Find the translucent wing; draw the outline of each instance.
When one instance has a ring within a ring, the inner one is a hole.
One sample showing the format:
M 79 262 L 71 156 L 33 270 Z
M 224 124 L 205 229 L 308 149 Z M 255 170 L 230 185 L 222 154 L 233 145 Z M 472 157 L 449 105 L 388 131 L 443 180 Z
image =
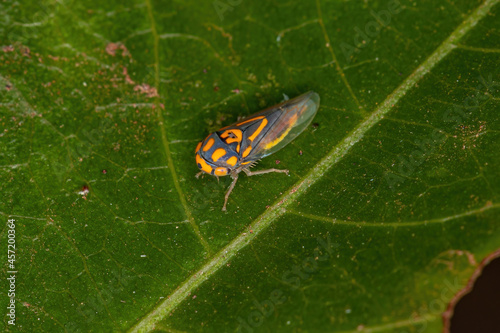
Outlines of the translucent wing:
M 294 139 L 310 124 L 316 113 L 319 107 L 320 98 L 317 93 L 311 91 L 292 99 L 251 116 L 254 118 L 268 113 L 273 123 L 269 122 L 269 128 L 259 137 L 252 144 L 253 147 L 248 158 L 250 160 L 257 160 L 269 155 L 281 149 Z

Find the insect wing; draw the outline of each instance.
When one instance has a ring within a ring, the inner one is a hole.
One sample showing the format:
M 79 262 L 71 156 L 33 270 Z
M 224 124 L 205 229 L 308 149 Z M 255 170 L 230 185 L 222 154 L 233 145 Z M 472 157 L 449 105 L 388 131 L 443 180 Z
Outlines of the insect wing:
M 256 160 L 272 154 L 281 149 L 294 139 L 310 124 L 316 113 L 319 107 L 320 98 L 317 93 L 311 91 L 274 107 L 272 108 L 280 111 L 274 122 L 255 144 L 251 154 L 251 160 Z M 269 109 L 261 112 L 269 111 Z M 253 116 L 258 116 L 259 113 Z
M 282 110 L 278 108 L 272 107 L 252 115 L 238 122 L 223 128 L 217 132 L 217 135 L 228 145 L 232 147 L 239 155 L 245 159 L 252 152 L 253 148 L 258 146 L 258 143 L 274 125 L 282 115 Z

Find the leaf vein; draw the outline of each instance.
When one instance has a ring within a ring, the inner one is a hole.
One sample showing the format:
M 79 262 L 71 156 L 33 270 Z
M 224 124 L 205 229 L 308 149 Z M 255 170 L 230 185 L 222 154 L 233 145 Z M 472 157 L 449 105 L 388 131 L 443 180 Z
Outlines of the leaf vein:
M 409 227 L 432 224 L 439 224 L 469 216 L 477 215 L 492 209 L 496 209 L 500 208 L 500 204 L 491 204 L 489 203 L 482 207 L 453 215 L 437 218 L 425 220 L 403 222 L 397 221 L 381 222 L 369 222 L 345 220 L 315 215 L 315 214 L 304 213 L 293 210 L 288 210 L 288 213 L 318 221 L 342 225 L 350 225 L 364 227 L 379 227 L 384 228 L 405 227 Z
M 186 216 L 194 232 L 207 253 L 210 256 L 212 252 L 208 242 L 203 237 L 187 203 L 184 193 L 180 185 L 177 174 L 175 169 L 171 151 L 164 124 L 164 120 L 162 110 L 160 103 L 159 97 L 155 97 L 155 101 L 156 107 L 159 126 L 160 126 L 161 138 L 167 160 L 168 168 L 170 172 L 183 209 Z M 154 41 L 154 46 L 155 68 L 154 75 L 155 85 L 159 90 L 160 77 L 159 44 L 160 35 L 158 35 L 154 18 L 152 5 L 150 0 L 146 0 L 146 6 L 147 4 L 149 18 L 152 26 L 151 31 Z
M 483 18 L 489 13 L 498 0 L 487 0 L 469 15 L 431 55 L 420 65 L 414 71 L 403 83 L 394 90 L 380 106 L 359 125 L 341 142 L 310 170 L 303 180 L 296 184 L 280 198 L 278 202 L 268 209 L 249 226 L 253 233 L 243 233 L 238 236 L 230 243 L 222 249 L 209 261 L 175 290 L 169 297 L 139 321 L 136 325 L 131 328 L 130 332 L 146 332 L 152 330 L 158 322 L 162 320 L 207 279 L 222 268 L 256 237 L 270 226 L 276 220 L 287 212 L 287 207 L 303 194 L 328 171 L 345 156 L 352 147 L 363 138 L 365 134 L 387 114 L 399 100 L 456 47 L 457 42 L 466 34 Z

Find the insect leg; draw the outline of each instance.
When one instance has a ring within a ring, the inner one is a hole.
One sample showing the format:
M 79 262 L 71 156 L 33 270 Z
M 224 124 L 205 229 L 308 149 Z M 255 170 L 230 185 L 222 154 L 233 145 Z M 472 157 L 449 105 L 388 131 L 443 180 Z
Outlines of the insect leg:
M 222 208 L 222 211 L 226 211 L 226 205 L 230 194 L 234 187 L 236 183 L 238 178 L 238 174 L 237 173 L 234 177 L 233 175 L 233 180 L 227 192 L 226 192 L 224 204 Z
M 261 170 L 257 171 L 251 171 L 247 169 L 243 169 L 243 170 L 246 174 L 248 176 L 263 174 L 273 172 L 286 173 L 288 176 L 288 173 L 289 171 L 285 169 L 276 169 L 272 168 L 272 169 Z

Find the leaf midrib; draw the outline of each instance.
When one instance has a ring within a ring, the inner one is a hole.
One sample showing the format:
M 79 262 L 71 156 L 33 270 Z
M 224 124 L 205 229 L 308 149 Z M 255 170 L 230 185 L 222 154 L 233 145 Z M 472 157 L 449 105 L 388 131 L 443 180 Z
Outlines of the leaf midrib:
M 340 161 L 355 144 L 361 140 L 366 133 L 386 115 L 399 100 L 456 47 L 458 41 L 465 35 L 483 18 L 490 12 L 492 7 L 497 4 L 499 0 L 486 0 L 483 4 L 476 8 L 424 62 L 416 68 L 412 74 L 389 95 L 383 103 L 335 147 L 307 173 L 305 177 L 279 198 L 277 202 L 262 214 L 248 226 L 254 233 L 242 233 L 219 252 L 181 285 L 161 303 L 145 316 L 129 330 L 133 332 L 146 332 L 154 329 L 155 324 L 162 320 L 186 298 L 195 289 L 232 259 L 243 248 L 281 216 L 287 212 L 286 208 L 318 181 L 334 165 Z M 156 66 L 158 71 L 159 62 L 157 58 Z M 148 6 L 152 7 L 149 0 L 147 0 Z
M 160 128 L 161 138 L 167 160 L 167 162 L 172 178 L 173 182 L 186 217 L 195 234 L 204 248 L 208 257 L 212 256 L 212 251 L 209 244 L 203 237 L 195 221 L 187 202 L 184 194 L 180 185 L 170 150 L 170 145 L 167 137 L 159 95 L 155 99 L 155 104 L 157 112 L 158 121 Z M 147 9 L 152 28 L 151 31 L 154 41 L 154 51 L 155 67 L 154 76 L 155 86 L 159 92 L 160 80 L 159 44 L 159 37 L 154 18 L 152 5 L 150 0 L 146 0 Z

